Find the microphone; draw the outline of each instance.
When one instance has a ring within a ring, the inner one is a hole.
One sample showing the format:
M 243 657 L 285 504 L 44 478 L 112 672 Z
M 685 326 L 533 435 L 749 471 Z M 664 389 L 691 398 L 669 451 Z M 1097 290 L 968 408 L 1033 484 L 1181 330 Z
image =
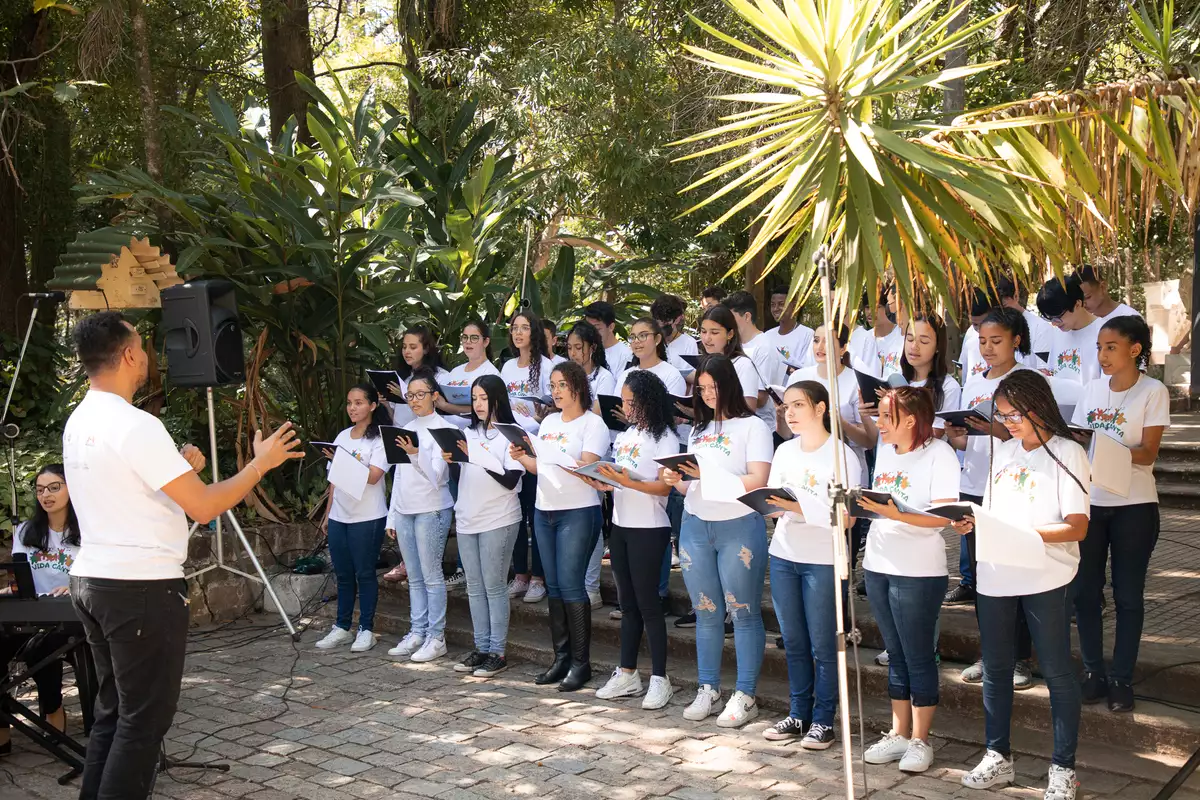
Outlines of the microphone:
M 55 302 L 62 302 L 66 300 L 66 293 L 63 291 L 54 291 L 50 292 L 43 292 L 27 293 L 23 296 L 36 299 L 46 299 Z

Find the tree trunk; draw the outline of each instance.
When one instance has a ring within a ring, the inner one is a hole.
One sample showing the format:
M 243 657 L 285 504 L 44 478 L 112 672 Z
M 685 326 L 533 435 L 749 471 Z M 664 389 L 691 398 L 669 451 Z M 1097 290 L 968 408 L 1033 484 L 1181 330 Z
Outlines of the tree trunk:
M 307 130 L 307 113 L 308 95 L 296 81 L 295 73 L 301 73 L 312 79 L 314 72 L 307 0 L 261 0 L 262 45 L 264 76 L 267 89 L 271 131 L 273 136 L 279 133 L 290 118 L 296 118 L 298 141 L 312 142 Z
M 155 95 L 153 71 L 151 65 L 149 37 L 144 6 L 142 0 L 129 0 L 130 18 L 135 55 L 135 67 L 138 84 L 141 122 L 143 129 L 145 168 L 148 175 L 156 182 L 161 182 L 163 175 L 163 159 L 160 133 L 157 117 L 157 103 Z
M 25 155 L 21 169 L 28 195 L 25 216 L 28 230 L 29 284 L 34 291 L 44 291 L 46 282 L 51 279 L 60 256 L 74 236 L 76 204 L 72 190 L 74 184 L 71 166 L 71 120 L 62 103 L 50 98 L 40 98 L 33 112 L 42 126 L 42 135 L 31 142 L 30 152 Z M 49 325 L 56 318 L 57 309 L 53 304 L 43 303 L 39 309 L 38 321 Z
M 954 117 L 961 113 L 965 106 L 965 87 L 964 80 L 960 78 L 947 83 L 943 96 L 943 116 L 947 122 Z M 967 62 L 967 51 L 965 45 L 951 49 L 945 53 L 945 68 L 950 69 L 965 66 Z M 952 35 L 968 23 L 970 4 L 966 1 L 959 12 L 947 26 L 947 36 Z

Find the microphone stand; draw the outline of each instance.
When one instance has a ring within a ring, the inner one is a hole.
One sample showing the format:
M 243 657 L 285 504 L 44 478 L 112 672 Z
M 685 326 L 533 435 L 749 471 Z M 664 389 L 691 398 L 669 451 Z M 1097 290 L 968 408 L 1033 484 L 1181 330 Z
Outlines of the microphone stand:
M 826 334 L 825 363 L 829 387 L 829 414 L 831 434 L 835 442 L 833 449 L 833 478 L 829 487 L 831 506 L 831 526 L 834 532 L 835 614 L 837 653 L 837 667 L 844 777 L 847 800 L 855 800 L 851 731 L 847 655 L 847 641 L 853 646 L 856 675 L 860 743 L 865 742 L 858 650 L 861 634 L 857 627 L 853 603 L 849 602 L 850 632 L 845 631 L 844 618 L 843 586 L 849 587 L 848 530 L 846 524 L 848 505 L 847 474 L 843 456 L 840 405 L 837 376 L 839 364 L 835 358 L 835 337 L 828 261 L 826 247 L 822 245 L 814 257 L 820 283 L 824 330 Z M 864 796 L 869 795 L 864 761 L 861 768 Z
M 15 465 L 15 440 L 20 434 L 19 426 L 7 421 L 13 395 L 39 308 L 40 297 L 32 296 L 33 305 L 29 321 L 18 358 L 0 417 L 0 431 L 8 446 L 8 466 L 10 481 L 10 506 L 11 520 L 14 526 L 18 523 L 18 507 Z

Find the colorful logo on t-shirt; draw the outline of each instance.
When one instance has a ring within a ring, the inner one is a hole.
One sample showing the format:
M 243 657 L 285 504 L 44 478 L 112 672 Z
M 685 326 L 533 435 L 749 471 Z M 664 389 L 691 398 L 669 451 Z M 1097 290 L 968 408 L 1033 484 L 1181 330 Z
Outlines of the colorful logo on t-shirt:
M 1056 363 L 1054 370 L 1055 374 L 1065 371 L 1077 373 L 1081 373 L 1081 359 L 1079 353 L 1078 348 L 1062 351 L 1057 354 Z
M 873 489 L 900 496 L 906 502 L 909 498 L 909 490 L 911 486 L 911 482 L 906 472 L 900 471 L 878 473 L 874 476 Z
M 636 468 L 638 462 L 641 457 L 640 443 L 625 444 L 621 445 L 614 450 L 614 462 L 632 468 Z
M 731 455 L 731 438 L 728 434 L 722 433 L 711 433 L 702 435 L 692 439 L 692 449 L 700 449 L 702 448 L 719 450 L 726 455 Z
M 791 485 L 798 489 L 815 498 L 820 496 L 821 486 L 821 479 L 817 474 L 806 468 L 798 481 Z
M 464 387 L 470 385 L 467 379 L 449 379 L 445 381 L 443 385 L 450 387 Z
M 354 458 L 361 463 L 364 463 L 363 453 L 358 449 L 348 450 Z
M 991 401 L 993 395 L 989 394 L 984 394 L 972 398 L 966 406 L 966 408 L 973 408 L 979 404 Z
M 523 381 L 510 381 L 507 385 L 507 392 L 511 395 L 522 395 L 527 396 L 531 395 L 533 391 L 531 382 L 527 380 Z
M 545 442 L 551 442 L 564 449 L 569 440 L 569 436 L 564 432 L 549 432 L 540 434 L 540 439 Z
M 1037 488 L 1036 473 L 1027 466 L 1022 465 L 1015 467 L 1006 467 L 997 474 L 993 481 L 993 486 L 1000 486 L 1003 482 L 1018 492 L 1028 493 L 1033 491 Z
M 64 548 L 54 551 L 36 551 L 29 554 L 29 560 L 32 570 L 47 569 L 64 573 L 68 573 L 73 563 L 73 558 Z
M 791 357 L 790 350 L 785 346 L 778 346 L 777 350 L 782 357 L 786 361 L 790 361 Z
M 1127 419 L 1124 414 L 1122 409 L 1105 409 L 1097 408 L 1089 411 L 1086 418 L 1089 426 L 1094 429 L 1111 431 L 1119 434 L 1123 437 L 1123 431 L 1121 426 L 1127 423 Z
M 970 376 L 973 376 L 983 374 L 988 369 L 988 365 L 986 361 L 981 361 L 972 365 L 970 372 Z
M 894 352 L 880 353 L 880 358 L 882 374 L 885 377 L 900 370 L 899 360 L 900 356 L 899 350 Z

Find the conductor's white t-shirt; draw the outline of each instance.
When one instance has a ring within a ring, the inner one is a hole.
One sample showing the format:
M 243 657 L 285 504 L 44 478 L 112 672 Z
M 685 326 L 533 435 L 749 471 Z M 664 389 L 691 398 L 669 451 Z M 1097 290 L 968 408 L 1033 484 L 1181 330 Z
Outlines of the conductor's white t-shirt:
M 159 419 L 136 408 L 119 395 L 91 389 L 71 415 L 63 432 L 63 460 L 72 503 L 79 522 L 82 545 L 71 569 L 72 576 L 126 580 L 162 580 L 182 578 L 189 531 L 185 511 L 161 491 L 162 487 L 191 470 Z

